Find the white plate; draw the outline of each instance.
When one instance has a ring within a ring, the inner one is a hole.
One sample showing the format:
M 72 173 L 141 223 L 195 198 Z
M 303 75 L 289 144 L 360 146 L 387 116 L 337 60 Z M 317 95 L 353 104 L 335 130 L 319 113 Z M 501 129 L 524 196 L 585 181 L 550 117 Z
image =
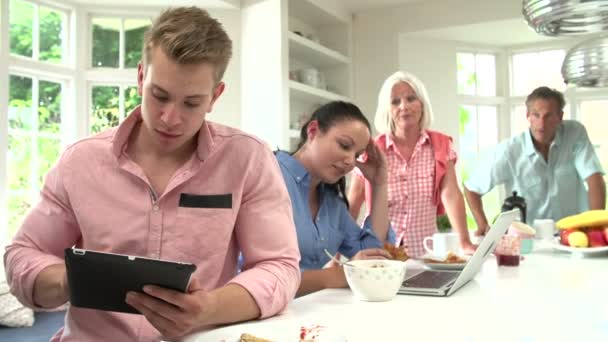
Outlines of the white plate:
M 573 253 L 579 253 L 584 255 L 587 254 L 593 254 L 608 253 L 608 246 L 600 247 L 577 248 L 563 245 L 559 241 L 559 237 L 555 237 L 552 244 L 552 247 L 557 250 Z
M 461 270 L 465 267 L 466 263 L 467 262 L 461 263 L 449 263 L 451 264 L 443 263 L 437 263 L 425 262 L 425 258 L 437 259 L 429 254 L 425 255 L 420 258 L 420 262 L 424 264 L 426 266 L 432 269 L 439 270 Z M 463 255 L 459 255 L 459 258 L 460 257 L 468 261 L 469 257 L 471 256 Z

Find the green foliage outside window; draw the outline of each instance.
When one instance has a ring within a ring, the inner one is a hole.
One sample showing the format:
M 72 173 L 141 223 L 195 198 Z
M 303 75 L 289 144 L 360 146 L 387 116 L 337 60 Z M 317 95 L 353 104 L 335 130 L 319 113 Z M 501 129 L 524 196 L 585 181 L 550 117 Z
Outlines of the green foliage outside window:
M 94 18 L 92 27 L 93 31 L 92 58 L 92 67 L 100 67 L 119 68 L 119 52 L 121 19 L 103 18 Z
M 119 105 L 119 99 L 118 94 L 119 90 L 119 86 L 95 86 L 92 91 L 92 98 L 94 106 L 93 109 L 90 126 L 91 133 L 98 133 L 110 127 L 117 126 L 120 120 Z
M 21 56 L 32 57 L 33 47 L 33 35 L 32 30 L 33 26 L 34 8 L 32 4 L 17 0 L 11 0 L 10 5 L 10 27 L 9 31 L 10 41 L 10 52 Z
M 33 34 L 34 16 L 36 8 L 33 4 L 18 0 L 11 0 L 10 5 L 10 27 L 9 32 L 11 53 L 26 57 L 33 57 Z M 54 63 L 61 63 L 63 54 L 62 43 L 63 15 L 59 12 L 43 6 L 39 6 L 39 45 L 38 60 Z
M 39 13 L 40 19 L 40 46 L 39 59 L 42 61 L 47 61 L 53 63 L 61 63 L 63 51 L 62 50 L 62 17 L 59 12 L 51 10 L 42 6 Z
M 125 21 L 125 68 L 136 68 L 142 57 L 143 40 L 145 31 L 150 27 L 150 20 L 130 19 Z

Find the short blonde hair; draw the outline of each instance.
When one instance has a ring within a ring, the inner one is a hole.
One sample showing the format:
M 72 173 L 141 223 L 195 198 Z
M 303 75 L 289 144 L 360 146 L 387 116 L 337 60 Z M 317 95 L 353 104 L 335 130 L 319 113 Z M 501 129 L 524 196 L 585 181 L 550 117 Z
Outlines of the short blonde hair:
M 216 83 L 221 81 L 232 54 L 232 42 L 220 22 L 210 16 L 206 10 L 193 6 L 172 8 L 165 10 L 155 19 L 151 27 L 144 35 L 143 60 L 144 72 L 151 59 L 151 50 L 156 46 L 160 47 L 169 58 L 180 64 L 188 64 L 211 63 L 215 68 Z
M 399 82 L 403 82 L 409 85 L 413 90 L 422 104 L 422 113 L 420 125 L 422 130 L 430 128 L 433 118 L 433 113 L 428 94 L 422 82 L 412 74 L 401 71 L 397 71 L 385 80 L 379 92 L 377 108 L 374 120 L 374 125 L 377 131 L 384 133 L 394 133 L 395 128 L 394 121 L 390 112 L 391 100 L 391 93 L 394 86 Z

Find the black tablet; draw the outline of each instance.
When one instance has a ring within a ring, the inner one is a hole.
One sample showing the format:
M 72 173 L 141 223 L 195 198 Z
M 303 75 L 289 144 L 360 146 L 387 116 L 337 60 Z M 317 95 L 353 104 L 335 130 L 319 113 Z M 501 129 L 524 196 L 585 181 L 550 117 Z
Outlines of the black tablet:
M 139 314 L 139 312 L 125 302 L 127 292 L 132 291 L 143 292 L 143 285 L 155 285 L 183 292 L 187 290 L 191 275 L 197 267 L 193 264 L 169 261 L 133 256 L 99 252 L 81 249 L 67 248 L 65 252 L 65 258 L 70 296 L 70 303 L 76 307 Z

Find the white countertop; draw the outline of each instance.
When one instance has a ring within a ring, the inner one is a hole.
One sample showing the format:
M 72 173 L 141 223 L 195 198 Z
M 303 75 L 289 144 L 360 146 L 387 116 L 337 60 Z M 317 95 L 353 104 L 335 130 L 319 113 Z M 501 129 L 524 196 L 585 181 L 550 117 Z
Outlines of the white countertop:
M 294 300 L 283 314 L 269 319 L 233 325 L 191 335 L 185 342 L 222 341 L 237 341 L 240 334 L 246 332 L 261 337 L 283 342 L 297 341 L 301 325 L 313 323 L 323 325 L 333 332 L 345 336 L 349 342 L 360 341 L 563 341 L 608 341 L 608 254 L 592 255 L 581 258 L 547 248 L 540 248 L 531 254 L 527 254 L 518 267 L 497 267 L 494 256 L 490 256 L 476 278 L 449 297 L 434 297 L 399 295 L 390 302 L 364 302 L 356 300 L 349 289 L 325 290 Z

